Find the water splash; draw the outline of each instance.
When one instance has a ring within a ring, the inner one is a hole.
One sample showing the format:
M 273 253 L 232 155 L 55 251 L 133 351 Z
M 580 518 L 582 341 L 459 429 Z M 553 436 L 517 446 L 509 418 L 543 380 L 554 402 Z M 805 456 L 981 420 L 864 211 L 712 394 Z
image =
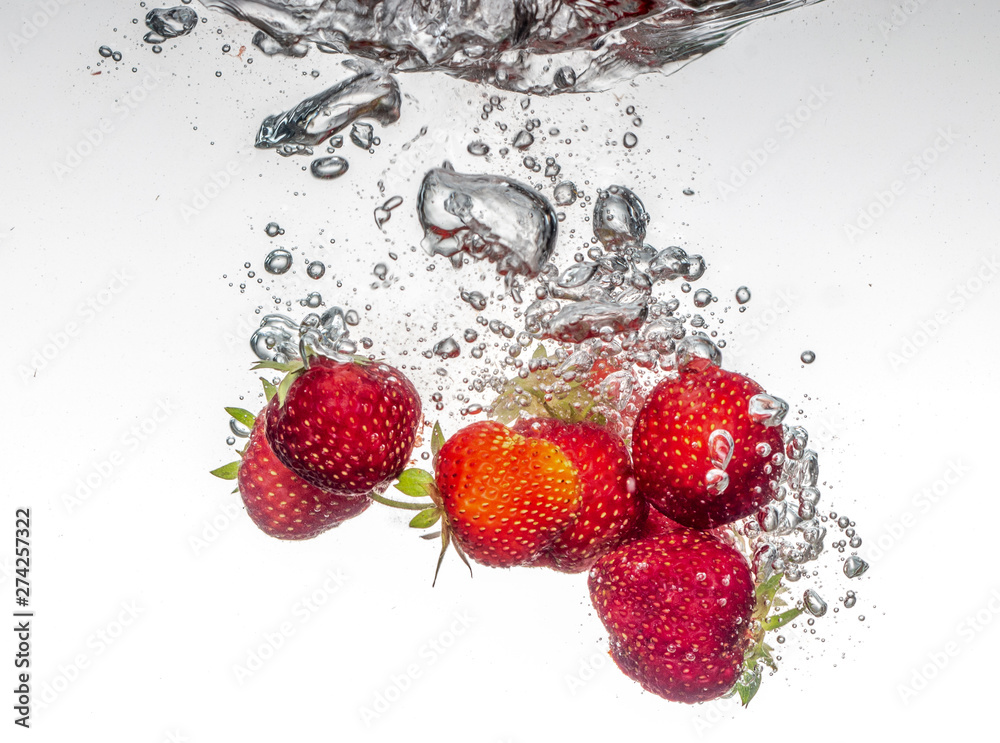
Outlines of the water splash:
M 685 63 L 722 45 L 741 28 L 756 19 L 811 4 L 820 0 L 644 0 L 636 3 L 586 2 L 579 0 L 543 0 L 530 4 L 514 0 L 388 0 L 377 5 L 344 0 L 305 4 L 296 0 L 202 0 L 208 8 L 226 12 L 261 29 L 255 42 L 264 53 L 303 56 L 310 44 L 322 52 L 351 54 L 380 61 L 393 71 L 435 71 L 513 91 L 543 94 L 601 91 L 646 72 L 673 72 Z
M 426 174 L 420 188 L 417 205 L 418 215 L 425 234 L 422 245 L 431 256 L 437 254 L 452 258 L 453 265 L 460 266 L 462 253 L 497 263 L 497 271 L 508 279 L 508 288 L 512 288 L 514 275 L 536 276 L 555 248 L 557 231 L 557 216 L 546 199 L 529 187 L 516 181 L 498 176 L 458 174 L 448 166 L 431 170 Z
M 320 93 L 304 100 L 286 112 L 265 117 L 254 142 L 257 148 L 278 148 L 286 144 L 316 146 L 362 117 L 371 118 L 385 125 L 398 121 L 400 114 L 400 92 L 396 81 L 379 68 L 370 64 L 350 60 L 343 63 L 345 68 L 356 73 Z

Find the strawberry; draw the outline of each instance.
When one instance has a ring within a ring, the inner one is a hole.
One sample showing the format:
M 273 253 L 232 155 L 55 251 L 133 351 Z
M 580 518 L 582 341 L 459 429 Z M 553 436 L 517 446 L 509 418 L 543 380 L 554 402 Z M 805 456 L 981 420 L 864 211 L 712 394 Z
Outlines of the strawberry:
M 420 399 L 412 383 L 398 370 L 383 363 L 363 361 L 341 362 L 322 356 L 310 356 L 306 366 L 291 369 L 288 376 L 279 388 L 279 402 L 272 414 L 267 430 L 267 439 L 279 460 L 304 480 L 323 489 L 347 495 L 366 493 L 385 484 L 400 474 L 410 458 L 422 420 Z
M 760 400 L 781 403 L 775 398 L 766 397 L 758 384 L 744 376 L 713 366 L 691 367 L 660 382 L 651 392 L 637 418 L 632 437 L 632 456 L 640 494 L 665 515 L 686 526 L 703 529 L 729 523 L 754 513 L 771 498 L 780 475 L 780 461 L 772 456 L 782 451 L 782 434 L 779 416 L 759 414 Z
M 609 635 L 611 656 L 622 671 L 646 689 L 671 701 L 694 703 L 718 698 L 733 688 L 742 673 L 745 653 L 753 642 L 751 621 L 755 605 L 754 585 L 748 562 L 737 550 L 700 531 L 679 527 L 662 534 L 629 542 L 600 558 L 590 571 L 588 583 L 593 604 Z
M 637 494 L 628 451 L 620 437 L 591 423 L 565 423 L 557 419 L 521 419 L 512 427 L 515 432 L 529 438 L 543 439 L 558 446 L 578 470 L 581 483 L 581 507 L 576 519 L 546 547 L 532 564 L 568 573 L 576 573 L 588 570 L 598 557 L 621 543 L 645 516 L 647 505 Z
M 534 558 L 573 522 L 580 508 L 580 479 L 572 462 L 556 445 L 543 439 L 527 438 L 498 423 L 482 420 L 466 427 L 445 442 L 437 453 L 435 481 L 436 489 L 446 521 L 446 529 L 462 552 L 479 563 L 494 567 L 508 567 L 524 564 Z
M 248 514 L 255 524 L 267 535 L 283 540 L 300 540 L 312 538 L 364 512 L 372 503 L 367 497 L 345 496 L 323 490 L 305 482 L 277 460 L 267 441 L 266 432 L 270 414 L 277 405 L 274 400 L 254 419 L 248 443 L 234 473 L 232 466 L 220 468 L 212 473 L 225 479 L 235 476 L 241 496 Z M 248 412 L 232 409 L 247 422 Z

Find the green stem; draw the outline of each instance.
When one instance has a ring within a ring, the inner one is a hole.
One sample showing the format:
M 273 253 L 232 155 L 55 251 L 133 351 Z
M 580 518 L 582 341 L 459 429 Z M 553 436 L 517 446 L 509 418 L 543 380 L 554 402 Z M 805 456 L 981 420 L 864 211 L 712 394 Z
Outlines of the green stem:
M 428 503 L 406 502 L 390 499 L 372 492 L 368 494 L 369 498 L 377 502 L 387 506 L 399 509 L 420 511 L 435 507 L 435 503 Z

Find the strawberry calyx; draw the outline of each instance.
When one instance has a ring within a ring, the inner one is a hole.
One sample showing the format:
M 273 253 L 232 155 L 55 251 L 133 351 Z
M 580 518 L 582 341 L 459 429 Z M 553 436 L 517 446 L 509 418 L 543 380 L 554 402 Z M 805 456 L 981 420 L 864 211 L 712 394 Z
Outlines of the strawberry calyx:
M 301 347 L 303 357 L 285 362 L 263 360 L 256 362 L 251 366 L 251 370 L 269 369 L 285 373 L 277 386 L 261 377 L 261 380 L 264 385 L 266 398 L 268 402 L 277 394 L 279 407 L 284 405 L 288 391 L 297 378 L 310 368 L 312 357 L 323 356 L 304 343 Z M 347 358 L 344 363 L 352 363 L 362 366 L 370 366 L 378 361 L 365 356 L 355 355 Z
M 569 423 L 588 421 L 604 426 L 607 420 L 598 406 L 598 399 L 586 386 L 582 380 L 566 381 L 550 368 L 555 366 L 555 359 L 548 357 L 544 346 L 539 345 L 533 354 L 526 377 L 517 376 L 507 381 L 497 397 L 489 407 L 489 417 L 507 426 L 521 417 L 553 418 Z
M 748 705 L 760 687 L 764 667 L 777 671 L 777 666 L 772 654 L 774 649 L 766 643 L 765 638 L 768 633 L 786 625 L 802 613 L 802 608 L 793 608 L 771 613 L 787 605 L 780 595 L 787 591 L 787 587 L 782 585 L 783 573 L 774 573 L 765 580 L 758 582 L 755 591 L 755 605 L 751 620 L 750 646 L 745 653 L 743 670 L 729 695 L 738 694 L 744 707 Z
M 224 480 L 236 480 L 245 450 L 237 451 L 241 458 L 211 470 L 209 474 Z M 224 409 L 231 417 L 249 430 L 253 429 L 257 416 L 244 408 L 236 407 L 225 407 Z M 276 386 L 261 376 L 260 380 L 263 386 L 266 402 L 270 402 L 277 392 Z M 260 362 L 260 364 L 272 364 L 275 362 Z M 261 367 L 259 368 L 276 368 L 276 366 Z
M 458 543 L 452 539 L 452 531 L 447 519 L 443 517 L 445 513 L 442 497 L 435 484 L 434 474 L 420 468 L 408 468 L 400 474 L 394 487 L 403 494 L 411 498 L 420 499 L 429 498 L 430 502 L 424 500 L 404 501 L 388 498 L 380 493 L 370 492 L 369 498 L 388 507 L 405 510 L 414 510 L 419 512 L 409 521 L 409 527 L 417 529 L 428 529 L 440 522 L 441 530 L 420 536 L 425 539 L 441 538 L 441 548 L 437 562 L 432 587 L 435 585 L 445 555 L 452 544 L 459 556 L 472 573 L 471 565 Z M 430 440 L 432 454 L 435 458 L 446 440 L 439 423 L 435 423 Z
M 233 420 L 235 420 L 248 429 L 252 429 L 256 418 L 254 414 L 242 408 L 234 407 L 226 407 L 225 410 Z M 211 470 L 209 474 L 224 480 L 236 480 L 242 459 L 240 459 L 221 466 L 215 469 Z M 239 451 L 240 457 L 243 457 L 243 451 Z

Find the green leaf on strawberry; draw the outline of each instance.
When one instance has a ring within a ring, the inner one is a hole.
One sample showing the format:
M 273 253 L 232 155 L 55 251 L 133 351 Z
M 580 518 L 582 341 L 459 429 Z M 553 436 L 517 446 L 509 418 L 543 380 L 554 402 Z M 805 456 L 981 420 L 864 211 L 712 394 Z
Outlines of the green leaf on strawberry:
M 412 518 L 409 524 L 410 527 L 422 529 L 429 528 L 439 521 L 441 516 L 441 510 L 435 506 L 434 507 L 425 509 Z
M 788 589 L 782 585 L 783 573 L 774 573 L 758 584 L 755 590 L 755 606 L 752 618 L 752 625 L 755 629 L 752 636 L 752 644 L 745 654 L 743 671 L 732 690 L 739 695 L 743 705 L 747 706 L 758 690 L 760 685 L 764 666 L 776 670 L 777 666 L 773 658 L 773 648 L 765 642 L 765 634 L 788 624 L 802 613 L 802 609 L 796 608 L 773 614 L 775 608 L 786 605 L 779 595 Z
M 211 470 L 209 473 L 223 480 L 234 480 L 237 478 L 238 472 L 241 462 L 238 460 Z
M 596 408 L 597 399 L 580 381 L 566 382 L 549 369 L 541 369 L 530 373 L 527 378 L 516 377 L 508 381 L 490 408 L 490 417 L 500 423 L 508 426 L 522 416 L 540 418 L 553 418 L 570 423 L 588 421 L 601 425 L 606 424 L 606 417 Z
M 242 408 L 234 407 L 226 407 L 225 411 L 235 420 L 248 428 L 252 428 L 256 417 L 254 414 Z
M 435 422 L 432 432 L 431 441 L 431 450 L 432 456 L 436 456 L 445 442 L 445 438 L 439 422 Z
M 417 468 L 409 468 L 401 473 L 394 487 L 404 494 L 414 498 L 431 497 L 431 488 L 433 488 L 434 478 L 430 472 Z
M 277 387 L 267 379 L 261 377 L 260 380 L 263 386 L 265 397 L 265 401 L 268 402 L 277 394 Z

